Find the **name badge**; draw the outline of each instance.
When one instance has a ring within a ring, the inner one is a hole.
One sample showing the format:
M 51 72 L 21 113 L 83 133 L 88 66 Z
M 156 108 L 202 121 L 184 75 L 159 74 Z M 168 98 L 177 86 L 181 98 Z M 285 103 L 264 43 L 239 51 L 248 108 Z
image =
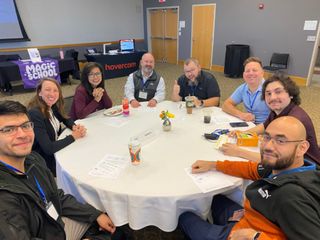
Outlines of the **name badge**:
M 47 212 L 49 215 L 50 216 L 55 220 L 57 220 L 59 216 L 59 215 L 56 210 L 53 204 L 51 203 L 53 202 L 49 202 L 46 208 Z
M 139 98 L 143 99 L 147 99 L 147 92 L 141 91 L 139 91 Z

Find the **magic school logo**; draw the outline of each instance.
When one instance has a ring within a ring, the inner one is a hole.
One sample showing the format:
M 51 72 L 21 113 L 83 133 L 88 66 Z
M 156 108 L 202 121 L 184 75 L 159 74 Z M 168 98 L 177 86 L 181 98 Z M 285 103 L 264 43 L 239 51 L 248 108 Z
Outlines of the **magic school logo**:
M 35 88 L 40 80 L 47 77 L 55 79 L 59 82 L 61 82 L 60 80 L 59 69 L 58 60 L 54 59 L 45 59 L 41 62 L 23 61 L 14 61 L 19 67 L 20 74 L 24 84 L 25 89 L 26 88 Z
M 122 70 L 135 68 L 137 67 L 137 63 L 135 62 L 128 62 L 130 63 L 116 64 L 109 64 L 111 65 L 105 64 L 105 70 L 107 71 Z
M 51 61 L 51 59 L 49 62 L 33 63 L 29 63 L 29 64 L 25 66 L 25 71 L 27 76 L 29 80 L 38 80 L 47 77 L 56 78 L 54 77 L 58 76 L 59 71 L 58 69 L 58 65 L 55 61 Z

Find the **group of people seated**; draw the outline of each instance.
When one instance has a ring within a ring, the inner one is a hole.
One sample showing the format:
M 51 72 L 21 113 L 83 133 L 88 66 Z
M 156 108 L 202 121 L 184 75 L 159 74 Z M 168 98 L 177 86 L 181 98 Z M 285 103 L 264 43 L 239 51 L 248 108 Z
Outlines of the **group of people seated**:
M 179 225 L 188 239 L 316 239 L 320 230 L 320 194 L 319 190 L 320 174 L 318 167 L 320 163 L 320 153 L 313 124 L 309 116 L 299 105 L 301 101 L 298 87 L 290 78 L 280 75 L 275 75 L 265 80 L 261 61 L 255 57 L 251 57 L 244 62 L 244 81 L 222 105 L 224 111 L 245 121 L 252 121 L 257 125 L 248 131 L 261 135 L 260 154 L 246 150 L 228 142 L 219 149 L 226 155 L 241 157 L 250 161 L 237 162 L 227 161 L 222 162 L 196 161 L 192 166 L 194 174 L 214 169 L 231 175 L 253 180 L 246 190 L 244 207 L 221 195 L 215 196 L 212 203 L 213 225 L 190 212 L 183 213 L 180 217 Z M 104 85 L 103 69 L 98 63 L 90 62 L 84 66 L 81 77 L 81 83 L 76 89 L 69 116 L 64 111 L 64 102 L 60 85 L 54 79 L 44 78 L 36 88 L 36 94 L 30 101 L 27 108 L 17 101 L 0 101 L 0 200 L 0 235 L 8 239 L 65 239 L 64 225 L 72 224 L 85 224 L 84 231 L 80 234 L 89 239 L 125 239 L 124 234 L 116 229 L 109 216 L 87 204 L 80 203 L 73 197 L 58 189 L 55 182 L 56 168 L 55 153 L 77 140 L 86 136 L 86 127 L 75 123 L 76 119 L 81 119 L 98 110 L 112 108 L 112 102 Z M 195 107 L 220 106 L 220 88 L 214 76 L 210 73 L 202 70 L 197 59 L 187 59 L 184 64 L 184 74 L 175 81 L 171 97 L 172 101 L 184 101 L 186 96 L 192 96 Z M 155 71 L 155 60 L 151 53 L 147 53 L 142 56 L 139 70 L 129 75 L 124 88 L 124 94 L 133 108 L 139 107 L 141 102 L 148 102 L 146 106 L 153 107 L 165 99 L 165 82 L 162 76 Z M 61 123 L 71 130 L 71 134 L 62 139 L 58 138 L 62 131 Z M 245 112 L 236 108 L 241 102 L 244 106 Z

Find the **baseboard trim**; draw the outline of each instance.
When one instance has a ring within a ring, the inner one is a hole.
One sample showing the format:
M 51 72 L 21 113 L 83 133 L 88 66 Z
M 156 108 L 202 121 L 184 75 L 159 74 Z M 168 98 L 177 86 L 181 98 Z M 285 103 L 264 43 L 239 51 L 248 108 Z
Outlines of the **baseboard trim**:
M 224 66 L 216 65 L 212 65 L 210 69 L 213 71 L 220 72 L 224 72 Z
M 182 59 L 178 60 L 178 65 L 184 65 L 184 60 L 180 60 Z
M 299 86 L 306 86 L 307 82 L 307 79 L 299 76 L 292 75 L 288 75 L 288 77 L 289 77 Z M 266 79 L 270 77 L 271 75 L 272 77 L 272 73 L 269 72 L 265 72 L 264 77 Z

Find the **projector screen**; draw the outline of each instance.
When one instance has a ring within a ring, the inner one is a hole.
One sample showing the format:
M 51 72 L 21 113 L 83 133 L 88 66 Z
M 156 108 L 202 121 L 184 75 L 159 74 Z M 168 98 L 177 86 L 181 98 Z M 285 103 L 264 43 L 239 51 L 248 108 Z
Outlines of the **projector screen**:
M 0 42 L 26 41 L 30 41 L 26 33 L 21 20 L 17 9 L 15 0 L 0 0 Z

